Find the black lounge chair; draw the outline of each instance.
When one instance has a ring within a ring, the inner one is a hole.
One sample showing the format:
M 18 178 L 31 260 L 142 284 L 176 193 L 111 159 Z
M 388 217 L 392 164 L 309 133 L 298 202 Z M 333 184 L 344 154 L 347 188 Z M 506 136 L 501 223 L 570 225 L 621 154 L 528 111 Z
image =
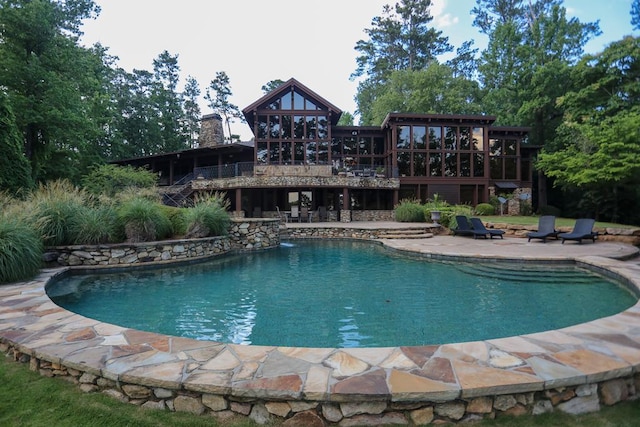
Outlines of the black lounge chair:
M 593 231 L 593 227 L 595 223 L 595 219 L 580 218 L 582 219 L 577 219 L 573 229 L 570 233 L 559 233 L 558 236 L 562 241 L 563 244 L 567 240 L 573 240 L 577 241 L 581 244 L 583 239 L 591 239 L 595 243 L 598 233 Z
M 547 215 L 539 217 L 538 227 L 537 231 L 527 233 L 528 241 L 529 243 L 533 239 L 541 239 L 545 244 L 547 238 L 552 237 L 558 239 L 559 232 L 555 229 L 555 216 L 551 215 Z
M 474 230 L 474 231 L 488 235 L 492 240 L 494 236 L 499 236 L 502 240 L 505 233 L 505 230 L 495 229 L 487 229 L 484 225 L 480 218 L 474 217 L 475 218 L 470 218 L 471 224 Z
M 467 236 L 473 236 L 475 240 L 479 236 L 486 238 L 488 233 L 480 232 L 472 228 L 466 216 L 462 215 L 459 215 L 455 217 L 456 219 L 457 227 L 452 230 L 454 235 Z

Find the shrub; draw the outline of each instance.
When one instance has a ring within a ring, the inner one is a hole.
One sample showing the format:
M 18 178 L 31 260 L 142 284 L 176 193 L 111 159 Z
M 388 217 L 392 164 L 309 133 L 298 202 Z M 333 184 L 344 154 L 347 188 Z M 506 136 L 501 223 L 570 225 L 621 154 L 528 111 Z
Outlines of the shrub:
M 551 205 L 548 205 L 540 207 L 540 215 L 550 215 L 558 217 L 560 217 L 562 213 L 561 209 Z
M 495 209 L 493 205 L 488 203 L 479 203 L 475 208 L 475 213 L 480 216 L 493 215 L 495 214 Z
M 129 166 L 121 166 L 109 164 L 94 167 L 89 174 L 84 177 L 82 181 L 83 186 L 89 193 L 97 195 L 104 194 L 112 196 L 126 189 L 137 189 L 154 187 L 157 181 L 157 175 L 143 168 L 136 168 Z
M 34 276 L 38 271 L 41 265 L 42 251 L 42 242 L 37 230 L 34 229 L 28 224 L 18 220 L 5 217 L 0 217 L 0 283 L 6 283 L 30 278 Z
M 32 193 L 29 201 L 23 205 L 25 221 L 39 232 L 45 246 L 52 246 L 72 244 L 72 234 L 70 230 L 71 223 L 76 213 L 84 207 L 87 199 L 86 193 L 73 186 L 68 180 L 58 180 L 41 185 L 36 191 Z
M 163 205 L 162 204 L 162 208 L 169 220 L 171 224 L 172 236 L 181 236 L 185 235 L 187 227 L 186 218 L 185 218 L 187 210 L 185 208 L 181 208 Z
M 395 217 L 396 221 L 401 222 L 425 222 L 425 214 L 423 206 L 416 200 L 404 199 L 395 207 Z
M 185 214 L 186 230 L 186 238 L 226 235 L 230 221 L 229 215 L 227 211 L 229 203 L 222 193 L 215 193 L 213 194 L 206 194 L 196 198 L 194 206 L 187 209 Z
M 151 201 L 145 198 L 140 197 L 130 199 L 123 203 L 118 212 L 118 219 L 120 226 L 124 230 L 126 237 L 129 242 L 140 242 L 160 240 L 171 235 L 171 223 L 162 207 L 159 203 Z
M 117 237 L 116 215 L 115 210 L 111 205 L 100 205 L 95 207 L 89 206 L 83 206 L 75 212 L 70 221 L 69 228 L 70 239 L 72 244 L 95 244 L 112 242 L 119 239 Z

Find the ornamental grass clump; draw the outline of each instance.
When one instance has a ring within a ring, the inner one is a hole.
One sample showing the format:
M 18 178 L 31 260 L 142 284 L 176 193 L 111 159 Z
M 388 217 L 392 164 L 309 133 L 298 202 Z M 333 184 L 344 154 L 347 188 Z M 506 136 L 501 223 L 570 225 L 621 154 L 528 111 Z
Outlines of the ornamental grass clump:
M 28 224 L 14 218 L 10 219 L 5 216 L 0 216 L 0 283 L 7 283 L 27 279 L 35 276 L 40 268 L 43 250 L 42 243 L 39 233 Z
M 425 215 L 423 207 L 418 200 L 403 199 L 395 208 L 395 217 L 396 221 L 401 222 L 425 222 Z
M 57 180 L 40 185 L 38 189 L 32 193 L 23 206 L 23 213 L 25 221 L 38 231 L 45 246 L 55 246 L 73 244 L 73 236 L 71 230 L 71 224 L 76 213 L 85 207 L 88 197 L 85 192 L 73 186 L 68 180 Z
M 171 223 L 165 212 L 160 204 L 145 198 L 132 198 L 125 201 L 118 211 L 118 220 L 120 228 L 123 230 L 128 242 L 145 242 L 164 239 L 170 236 L 172 231 Z
M 196 199 L 193 207 L 187 209 L 185 215 L 185 220 L 187 227 L 186 238 L 194 238 L 225 235 L 227 233 L 230 221 L 229 215 L 227 211 L 230 205 L 227 199 L 220 193 L 206 194 Z
M 96 206 L 83 206 L 76 211 L 70 221 L 69 228 L 69 233 L 71 241 L 75 244 L 94 244 L 109 243 L 118 240 L 117 233 L 116 211 L 112 205 L 98 205 Z

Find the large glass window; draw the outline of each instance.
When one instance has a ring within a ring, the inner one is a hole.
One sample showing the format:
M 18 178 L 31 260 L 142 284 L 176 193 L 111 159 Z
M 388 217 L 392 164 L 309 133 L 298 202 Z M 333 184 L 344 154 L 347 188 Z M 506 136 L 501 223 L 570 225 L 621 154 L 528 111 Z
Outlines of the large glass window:
M 429 127 L 429 150 L 438 150 L 442 149 L 442 129 L 439 127 Z
M 327 139 L 329 134 L 329 129 L 328 120 L 327 116 L 318 116 L 317 127 L 317 135 L 318 139 Z
M 445 176 L 449 177 L 453 177 L 457 176 L 457 154 L 454 152 L 445 152 Z
M 282 149 L 281 153 L 282 159 L 282 164 L 290 164 L 292 159 L 291 158 L 291 149 L 292 145 L 291 142 L 282 142 Z
M 290 115 L 282 115 L 282 129 L 281 134 L 283 139 L 286 139 L 291 138 L 292 134 L 292 116 Z
M 459 128 L 460 136 L 460 150 L 471 150 L 471 133 L 470 128 L 466 127 L 461 127 Z
M 304 130 L 305 120 L 304 116 L 294 116 L 294 138 L 299 139 L 305 138 L 304 137 Z
M 423 150 L 421 149 L 426 149 L 426 139 L 427 141 L 426 127 L 422 126 L 413 126 L 413 134 L 412 132 L 413 138 L 412 137 L 413 144 L 413 148 Z
M 471 153 L 460 153 L 459 156 L 460 176 L 463 177 L 470 177 L 471 175 Z
M 474 153 L 474 177 L 484 177 L 484 165 L 485 163 L 484 158 L 485 158 L 484 154 L 476 153 Z
M 306 138 L 311 139 L 316 139 L 316 117 L 314 116 L 306 116 Z
M 428 154 L 424 153 L 417 152 L 413 154 L 413 166 L 414 176 L 426 176 L 427 172 L 427 167 L 426 163 L 427 155 Z
M 267 163 L 268 151 L 268 146 L 267 142 L 258 142 L 256 146 L 257 150 L 257 160 L 258 164 L 265 164 Z
M 277 115 L 272 115 L 268 117 L 270 118 L 269 122 L 269 132 L 270 138 L 274 139 L 278 139 L 280 136 L 280 127 L 279 116 Z
M 473 149 L 477 151 L 483 151 L 484 149 L 484 135 L 483 128 L 479 127 L 474 127 L 472 131 L 473 139 Z
M 293 97 L 294 98 L 293 105 L 293 109 L 296 110 L 303 110 L 305 109 L 304 102 L 304 97 L 300 94 L 296 92 L 294 92 Z
M 445 150 L 456 150 L 457 148 L 457 127 L 445 127 Z
M 398 154 L 398 171 L 401 176 L 410 176 L 411 171 L 410 170 L 410 152 L 404 151 L 400 151 Z
M 268 121 L 267 116 L 263 115 L 259 115 L 258 117 L 257 124 L 257 139 L 266 139 L 267 137 L 268 125 Z
M 397 149 L 410 149 L 410 136 L 411 126 L 398 126 L 397 131 Z
M 384 153 L 385 149 L 384 144 L 384 139 L 379 137 L 375 137 L 377 138 L 374 138 L 374 154 L 379 155 L 385 154 Z
M 369 137 L 360 137 L 359 140 L 358 147 L 358 151 L 360 155 L 367 155 L 371 154 L 371 138 Z
M 430 176 L 436 177 L 437 176 L 442 176 L 442 160 L 441 153 L 437 152 L 431 152 L 429 155 L 429 166 Z

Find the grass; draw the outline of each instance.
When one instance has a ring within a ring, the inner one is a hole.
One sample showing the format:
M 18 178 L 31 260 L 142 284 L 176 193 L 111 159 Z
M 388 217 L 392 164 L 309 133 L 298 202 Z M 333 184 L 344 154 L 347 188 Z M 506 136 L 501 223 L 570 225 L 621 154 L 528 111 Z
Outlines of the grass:
M 481 218 L 484 222 L 513 224 L 518 225 L 531 225 L 536 226 L 538 223 L 538 216 L 506 216 L 492 215 L 490 216 L 482 216 Z M 572 227 L 577 219 L 556 217 L 556 227 Z M 637 228 L 633 226 L 604 222 L 596 222 L 595 225 L 596 228 L 610 227 L 619 228 Z
M 19 426 L 24 427 L 106 426 L 111 427 L 126 426 L 130 427 L 145 426 L 194 426 L 253 427 L 258 425 L 247 418 L 239 417 L 223 421 L 204 415 L 200 416 L 183 413 L 145 409 L 129 404 L 122 403 L 108 396 L 98 393 L 85 394 L 75 385 L 58 378 L 47 378 L 29 370 L 27 365 L 14 362 L 4 356 L 0 358 L 0 425 L 7 427 Z M 631 427 L 640 426 L 640 400 L 603 408 L 600 412 L 578 416 L 573 416 L 558 412 L 536 416 L 506 417 L 499 417 L 495 420 L 488 420 L 472 425 L 488 426 L 531 427 L 535 426 L 556 427 Z

